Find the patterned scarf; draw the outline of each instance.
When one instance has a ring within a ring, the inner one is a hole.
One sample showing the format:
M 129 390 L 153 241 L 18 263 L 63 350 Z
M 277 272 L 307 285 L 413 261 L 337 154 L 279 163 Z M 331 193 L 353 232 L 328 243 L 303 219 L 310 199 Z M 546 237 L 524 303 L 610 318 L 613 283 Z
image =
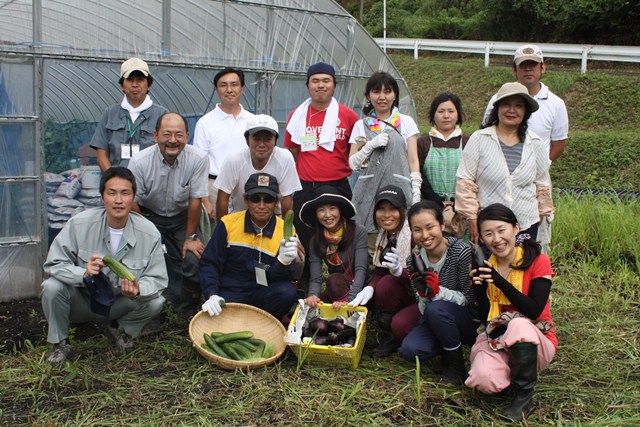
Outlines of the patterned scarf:
M 341 258 L 339 257 L 338 250 L 339 243 L 341 242 L 344 232 L 344 221 L 338 230 L 334 234 L 325 228 L 323 231 L 323 237 L 327 240 L 328 244 L 326 251 L 326 259 L 330 264 L 335 266 L 339 266 L 343 264 Z
M 502 313 L 501 306 L 512 305 L 509 299 L 493 284 L 489 284 L 487 290 L 487 294 L 490 304 L 489 313 L 487 319 L 488 321 L 497 317 Z M 522 292 L 523 279 L 524 275 L 524 270 L 512 269 L 506 278 L 508 282 L 512 284 L 518 291 Z M 522 263 L 524 254 L 523 248 L 519 246 L 516 246 L 516 253 L 514 261 L 512 265 L 518 266 Z M 498 266 L 497 258 L 492 254 L 489 260 L 493 268 L 497 270 Z
M 380 121 L 376 116 L 375 111 L 371 111 L 370 116 L 366 117 L 365 121 L 367 125 L 371 131 L 381 131 Z M 389 118 L 386 122 L 390 124 L 397 129 L 400 124 L 400 114 L 398 108 L 394 107 L 391 114 Z

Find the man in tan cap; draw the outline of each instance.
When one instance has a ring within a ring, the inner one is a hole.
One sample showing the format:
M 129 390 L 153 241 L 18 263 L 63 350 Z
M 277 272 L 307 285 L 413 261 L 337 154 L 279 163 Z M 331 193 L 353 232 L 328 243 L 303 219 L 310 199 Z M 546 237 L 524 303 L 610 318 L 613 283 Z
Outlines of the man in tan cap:
M 103 172 L 112 166 L 127 166 L 129 159 L 137 152 L 154 144 L 153 135 L 158 118 L 168 110 L 164 107 L 154 104 L 149 95 L 150 88 L 153 82 L 147 63 L 141 59 L 133 57 L 122 63 L 120 73 L 119 83 L 124 94 L 123 102 L 111 106 L 103 115 L 89 145 L 97 151 L 97 162 Z
M 542 140 L 548 153 L 550 163 L 562 155 L 567 143 L 569 122 L 567 111 L 564 101 L 552 92 L 545 84 L 540 81 L 547 68 L 544 60 L 543 53 L 537 45 L 527 44 L 518 48 L 514 55 L 513 72 L 518 82 L 527 87 L 528 92 L 538 103 L 539 109 L 531 115 L 528 121 L 528 129 L 537 134 Z M 549 255 L 551 235 L 551 223 L 554 215 L 541 219 L 538 231 L 538 238 L 545 253 Z M 491 99 L 486 109 L 483 122 L 487 119 L 493 107 L 495 100 L 495 94 Z

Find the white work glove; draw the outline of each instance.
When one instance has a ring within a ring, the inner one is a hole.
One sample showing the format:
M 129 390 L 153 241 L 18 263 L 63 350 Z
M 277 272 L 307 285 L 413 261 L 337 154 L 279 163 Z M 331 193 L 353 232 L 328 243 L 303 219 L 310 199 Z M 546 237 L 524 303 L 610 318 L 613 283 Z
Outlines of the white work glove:
M 221 303 L 225 301 L 223 298 L 216 295 L 212 295 L 202 306 L 202 311 L 208 312 L 210 316 L 219 315 L 222 310 Z
M 384 147 L 388 144 L 389 140 L 389 135 L 386 133 L 381 133 L 372 139 L 366 142 L 362 148 L 358 152 L 353 155 L 349 157 L 349 163 L 350 167 L 353 171 L 357 171 L 376 148 Z
M 388 268 L 391 274 L 396 277 L 400 277 L 402 274 L 403 267 L 402 267 L 398 253 L 398 249 L 394 247 L 389 251 L 387 252 L 382 263 L 381 262 L 382 267 Z
M 374 292 L 374 288 L 371 286 L 366 286 L 360 291 L 352 301 L 348 303 L 348 306 L 355 307 L 361 305 L 366 305 L 373 296 Z
M 288 242 L 283 239 L 281 240 L 277 258 L 283 265 L 290 265 L 296 258 L 298 254 L 298 240 L 295 236 L 290 238 Z
M 364 146 L 370 146 L 371 150 L 372 151 L 376 149 L 377 148 L 386 147 L 389 141 L 389 134 L 382 132 L 375 137 L 368 141 L 366 145 Z
M 410 175 L 411 180 L 412 194 L 412 204 L 414 204 L 421 201 L 421 190 L 420 192 L 422 181 L 422 176 L 420 172 L 412 172 Z

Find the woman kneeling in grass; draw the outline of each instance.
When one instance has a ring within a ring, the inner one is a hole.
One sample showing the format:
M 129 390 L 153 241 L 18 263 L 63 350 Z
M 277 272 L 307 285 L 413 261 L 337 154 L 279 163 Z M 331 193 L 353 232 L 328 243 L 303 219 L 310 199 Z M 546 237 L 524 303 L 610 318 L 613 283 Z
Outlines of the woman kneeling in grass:
M 415 204 L 408 210 L 408 222 L 419 254 L 412 255 L 407 262 L 407 268 L 411 274 L 410 280 L 418 295 L 420 310 L 423 314 L 417 326 L 407 335 L 398 351 L 402 357 L 414 363 L 416 355 L 422 362 L 442 354 L 446 367 L 441 382 L 454 385 L 462 385 L 466 377 L 466 372 L 462 344 L 469 345 L 474 344 L 478 324 L 475 306 L 475 295 L 470 285 L 469 271 L 471 259 L 471 249 L 460 239 L 444 236 L 444 221 L 441 203 L 429 199 Z M 424 264 L 424 268 L 420 268 L 419 263 Z
M 478 215 L 478 228 L 480 237 L 492 254 L 485 266 L 471 271 L 482 320 L 486 320 L 486 331 L 478 336 L 471 352 L 471 367 L 466 385 L 486 393 L 498 393 L 511 386 L 515 395 L 513 402 L 502 415 L 514 420 L 521 420 L 527 417 L 532 409 L 532 398 L 538 370 L 546 368 L 554 357 L 558 344 L 551 316 L 549 295 L 554 274 L 548 257 L 541 253 L 540 245 L 532 239 L 523 240 L 522 246 L 516 245 L 516 236 L 520 230 L 515 214 L 503 204 L 493 204 L 484 208 Z

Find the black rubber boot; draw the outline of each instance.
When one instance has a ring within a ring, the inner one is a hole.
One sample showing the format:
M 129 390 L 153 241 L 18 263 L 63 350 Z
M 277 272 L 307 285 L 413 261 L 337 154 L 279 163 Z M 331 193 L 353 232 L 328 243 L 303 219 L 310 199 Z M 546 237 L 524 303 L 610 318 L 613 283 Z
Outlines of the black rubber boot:
M 459 386 L 463 384 L 467 377 L 467 372 L 464 359 L 464 354 L 462 344 L 456 350 L 444 350 L 444 358 L 446 362 L 445 374 L 440 378 L 440 382 L 448 385 Z
M 393 316 L 396 313 L 383 311 L 377 313 L 377 322 L 380 329 L 378 336 L 379 345 L 373 349 L 372 354 L 377 357 L 388 357 L 396 351 L 400 345 L 399 342 L 393 334 L 391 330 L 391 323 Z
M 503 412 L 503 416 L 512 420 L 519 421 L 527 418 L 531 412 L 533 407 L 533 394 L 535 385 L 537 381 L 537 345 L 530 343 L 518 343 L 509 348 L 512 377 L 511 385 L 514 390 L 515 397 L 509 407 Z

